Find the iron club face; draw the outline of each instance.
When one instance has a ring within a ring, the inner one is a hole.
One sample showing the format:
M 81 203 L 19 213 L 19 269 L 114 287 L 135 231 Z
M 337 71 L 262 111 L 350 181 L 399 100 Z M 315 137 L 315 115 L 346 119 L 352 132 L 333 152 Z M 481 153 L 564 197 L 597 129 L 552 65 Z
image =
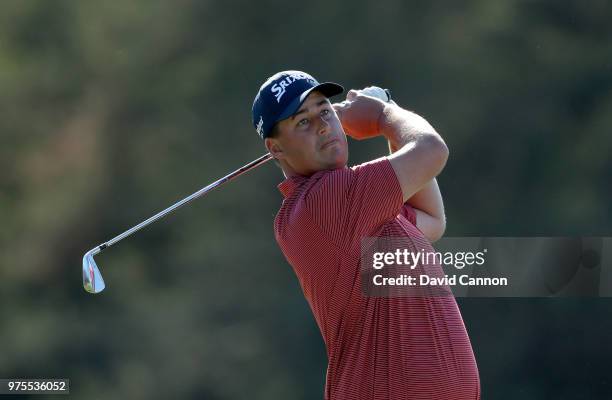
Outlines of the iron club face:
M 94 294 L 99 293 L 105 289 L 105 284 L 101 274 L 93 257 L 93 256 L 99 252 L 98 247 L 86 253 L 83 258 L 83 286 L 86 291 Z

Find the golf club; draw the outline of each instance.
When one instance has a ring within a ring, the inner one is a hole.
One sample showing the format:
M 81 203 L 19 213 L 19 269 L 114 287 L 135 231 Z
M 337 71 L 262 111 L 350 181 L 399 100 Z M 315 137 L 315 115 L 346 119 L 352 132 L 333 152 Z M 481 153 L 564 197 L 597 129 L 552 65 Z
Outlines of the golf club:
M 90 293 L 99 293 L 105 289 L 105 284 L 98 267 L 94 260 L 94 256 L 139 230 L 163 217 L 195 199 L 220 186 L 238 176 L 272 159 L 272 155 L 267 153 L 218 180 L 208 185 L 187 197 L 128 230 L 112 239 L 92 249 L 86 253 L 83 258 L 83 285 L 85 290 Z

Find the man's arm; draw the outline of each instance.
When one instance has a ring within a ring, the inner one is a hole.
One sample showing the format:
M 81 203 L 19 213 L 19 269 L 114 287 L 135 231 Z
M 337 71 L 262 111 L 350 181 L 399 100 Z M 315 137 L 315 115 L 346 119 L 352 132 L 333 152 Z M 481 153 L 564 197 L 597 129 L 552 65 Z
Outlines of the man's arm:
M 434 178 L 406 202 L 415 209 L 417 226 L 423 233 L 425 237 L 433 243 L 441 238 L 445 232 L 446 224 L 446 220 L 442 196 L 436 179 Z M 398 150 L 388 141 L 390 153 L 391 154 Z
M 441 238 L 445 232 L 446 224 L 446 220 L 442 198 L 436 179 L 434 178 L 412 197 L 407 202 L 414 208 L 416 215 L 417 228 L 421 231 L 428 240 L 433 243 Z
M 394 170 L 401 188 L 404 202 L 411 200 L 410 204 L 414 203 L 435 214 L 435 204 L 427 207 L 422 204 L 429 202 L 422 197 L 430 197 L 431 191 L 437 188 L 437 184 L 433 188 L 427 186 L 441 171 L 445 166 L 448 156 L 448 149 L 444 141 L 431 125 L 423 118 L 394 104 L 383 101 L 351 90 L 347 95 L 347 101 L 333 106 L 339 116 L 346 133 L 352 137 L 359 140 L 382 135 L 386 137 L 393 153 L 387 157 Z M 432 223 L 432 216 L 422 209 L 423 213 L 417 213 L 417 227 L 431 240 L 435 240 L 443 231 L 439 225 L 434 229 L 429 227 Z M 422 189 L 426 189 L 423 193 L 415 197 Z M 420 223 L 418 214 L 421 214 Z M 442 208 L 440 195 L 440 208 Z
M 390 148 L 393 152 L 388 158 L 395 171 L 404 196 L 404 201 L 408 201 L 436 177 L 445 166 L 448 156 L 448 149 L 444 141 L 429 123 L 423 118 L 396 105 L 387 103 L 379 119 L 379 125 L 380 133 L 388 139 Z

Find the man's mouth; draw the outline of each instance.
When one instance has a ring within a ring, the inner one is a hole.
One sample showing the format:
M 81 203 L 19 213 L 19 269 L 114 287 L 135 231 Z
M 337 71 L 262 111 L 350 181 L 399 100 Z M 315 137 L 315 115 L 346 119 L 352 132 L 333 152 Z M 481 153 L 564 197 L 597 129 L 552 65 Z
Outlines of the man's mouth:
M 322 145 L 321 148 L 322 149 L 324 149 L 333 144 L 338 142 L 338 139 L 336 138 L 332 138 L 334 139 L 329 140 Z

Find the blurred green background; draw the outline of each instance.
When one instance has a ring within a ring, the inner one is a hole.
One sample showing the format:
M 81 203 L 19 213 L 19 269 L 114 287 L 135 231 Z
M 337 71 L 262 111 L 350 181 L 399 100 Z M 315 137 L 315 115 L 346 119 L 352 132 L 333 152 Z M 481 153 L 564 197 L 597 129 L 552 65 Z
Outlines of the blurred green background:
M 426 117 L 448 142 L 451 157 L 439 180 L 445 199 L 449 236 L 610 235 L 612 228 L 612 4 L 608 1 L 398 1 L 281 2 L 277 1 L 41 1 L 2 0 L 0 11 L 0 377 L 70 377 L 73 398 L 322 399 L 326 362 L 324 345 L 292 271 L 274 241 L 272 222 L 282 198 L 276 187 L 283 176 L 271 162 L 159 222 L 97 257 L 108 286 L 102 295 L 90 296 L 81 287 L 81 260 L 83 253 L 265 152 L 250 122 L 251 101 L 264 79 L 282 69 L 305 69 L 320 80 L 335 80 L 352 89 L 374 84 L 392 89 L 396 102 Z M 483 399 L 611 399 L 612 303 L 610 299 L 479 299 L 458 299 L 481 373 Z M 352 165 L 386 154 L 384 139 L 350 143 Z

